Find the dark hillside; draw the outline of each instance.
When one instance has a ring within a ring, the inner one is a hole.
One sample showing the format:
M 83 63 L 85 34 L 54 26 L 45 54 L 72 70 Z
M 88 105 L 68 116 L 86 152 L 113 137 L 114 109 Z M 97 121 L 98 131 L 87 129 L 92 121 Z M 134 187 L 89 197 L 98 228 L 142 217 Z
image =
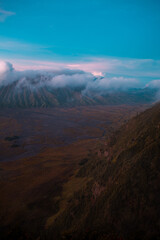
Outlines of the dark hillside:
M 102 95 L 95 92 L 90 92 L 87 94 L 83 94 L 84 87 L 71 88 L 73 87 L 54 88 L 48 85 L 44 85 L 39 87 L 29 84 L 32 79 L 29 80 L 28 85 L 20 86 L 18 81 L 12 83 L 12 84 L 4 86 L 0 86 L 0 108 L 32 108 L 39 107 L 43 108 L 52 107 L 61 107 L 68 106 L 66 107 L 80 106 L 101 105 L 105 105 L 136 104 L 146 104 L 151 103 L 155 101 L 156 90 L 147 88 L 143 89 L 134 89 L 123 91 L 113 91 L 111 92 L 107 91 Z
M 76 178 L 81 184 L 81 190 L 74 190 L 71 197 L 63 200 L 59 205 L 59 212 L 55 215 L 50 217 L 46 224 L 47 231 L 40 239 L 77 239 L 120 240 L 141 240 L 145 239 L 150 240 L 156 240 L 160 239 L 160 103 L 132 119 L 117 132 L 112 137 L 109 142 L 105 143 L 97 153 L 90 153 L 87 160 L 82 163 L 79 172 L 72 178 L 68 184 L 71 188 Z M 64 192 L 67 190 L 64 187 Z

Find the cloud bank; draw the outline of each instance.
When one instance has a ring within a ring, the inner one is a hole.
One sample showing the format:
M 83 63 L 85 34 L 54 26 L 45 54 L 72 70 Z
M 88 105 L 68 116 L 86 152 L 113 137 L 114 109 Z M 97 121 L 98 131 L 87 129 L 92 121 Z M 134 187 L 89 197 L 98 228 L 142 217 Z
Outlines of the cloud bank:
M 54 88 L 62 88 L 66 87 L 75 88 L 80 87 L 83 94 L 87 94 L 90 92 L 95 92 L 99 94 L 104 94 L 108 91 L 124 91 L 131 88 L 138 88 L 141 86 L 139 78 L 120 75 L 105 74 L 103 78 L 101 72 L 87 72 L 76 67 L 76 69 L 71 66 L 67 68 L 63 68 L 61 65 L 58 70 L 57 66 L 53 69 L 45 70 L 29 70 L 19 71 L 15 70 L 13 66 L 10 62 L 0 61 L 0 86 L 4 86 L 16 82 L 16 87 L 20 89 L 20 88 L 25 87 L 36 88 L 44 86 L 48 86 Z M 154 80 L 150 82 L 145 86 L 151 88 L 156 88 L 160 89 L 160 80 Z
M 152 81 L 147 84 L 146 83 L 146 87 L 154 89 L 158 89 L 157 90 L 155 98 L 157 102 L 158 101 L 160 100 L 160 79 L 157 79 Z
M 29 70 L 43 70 L 62 69 L 67 68 L 72 70 L 76 70 L 80 69 L 85 72 L 89 72 L 96 76 L 105 76 L 109 74 L 113 74 L 114 75 L 131 77 L 138 78 L 142 77 L 147 78 L 160 78 L 160 60 L 146 59 L 138 59 L 116 58 L 102 58 L 94 57 L 96 58 L 86 57 L 81 58 L 76 58 L 69 60 L 72 62 L 65 61 L 67 62 L 61 61 L 62 62 L 56 61 L 50 61 L 18 59 L 14 59 L 10 60 L 14 65 L 16 69 L 20 71 Z M 16 43 L 16 45 L 12 43 L 11 46 L 15 49 L 21 47 L 21 43 Z M 6 39 L 5 43 L 0 41 L 0 45 L 3 49 L 6 44 Z M 23 44 L 22 44 L 22 48 L 27 48 L 27 52 L 30 50 Z
M 11 63 L 3 61 L 0 61 L 0 85 L 7 84 L 8 84 L 14 80 L 14 75 L 15 77 L 13 65 Z

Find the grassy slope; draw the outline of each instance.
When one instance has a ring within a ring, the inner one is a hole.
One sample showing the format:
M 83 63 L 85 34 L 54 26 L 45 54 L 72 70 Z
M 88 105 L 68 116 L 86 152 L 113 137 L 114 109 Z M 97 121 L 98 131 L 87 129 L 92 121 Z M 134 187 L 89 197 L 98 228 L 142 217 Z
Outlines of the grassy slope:
M 104 145 L 97 153 L 93 153 L 88 157 L 88 161 L 84 164 L 71 180 L 63 191 L 66 193 L 67 189 L 72 189 L 75 179 L 80 183 L 82 180 L 81 189 L 73 190 L 69 197 L 63 202 L 63 209 L 61 209 L 61 201 L 59 212 L 55 216 L 51 216 L 52 221 L 48 225 L 49 219 L 46 224 L 47 229 L 41 239 L 112 239 L 136 240 L 139 239 L 160 239 L 160 207 L 159 203 L 160 197 L 160 167 L 159 163 L 160 149 L 160 104 L 157 105 L 132 119 L 113 135 L 109 142 L 104 143 Z
M 90 159 L 101 145 L 104 129 L 108 138 L 114 128 L 116 129 L 129 118 L 147 107 L 146 105 L 138 106 L 131 106 L 124 105 L 120 106 L 105 106 L 56 109 L 47 109 L 21 110 L 17 109 L 1 111 L 0 124 L 0 157 L 2 160 L 18 156 L 25 151 L 24 146 L 30 145 L 29 151 L 33 150 L 35 142 L 39 144 L 39 151 L 28 157 L 21 157 L 13 161 L 0 161 L 0 239 L 17 239 L 37 239 L 41 231 L 53 224 L 55 218 L 61 215 L 68 205 L 73 194 L 82 188 L 85 188 L 87 183 L 92 178 L 84 177 L 77 177 L 75 172 L 86 162 L 85 158 Z M 60 135 L 69 140 L 74 140 L 69 144 L 55 147 L 61 140 Z M 17 140 L 11 139 L 16 135 L 21 137 Z M 55 133 L 57 127 L 60 131 L 57 136 Z M 18 143 L 19 147 L 13 148 L 12 145 Z M 69 120 L 73 124 L 65 125 Z M 94 153 L 91 154 L 91 148 Z M 51 126 L 55 124 L 55 127 Z
M 140 89 L 121 92 L 122 91 L 110 92 L 106 92 L 106 94 L 102 96 L 92 92 L 88 95 L 82 94 L 83 88 L 77 88 L 75 89 L 67 87 L 63 88 L 53 88 L 45 86 L 38 88 L 34 88 L 27 86 L 21 87 L 17 87 L 19 82 L 15 82 L 10 85 L 6 86 L 0 86 L 0 108 L 12 108 L 16 107 L 23 108 L 44 107 L 43 108 L 49 107 L 70 106 L 68 107 L 75 106 L 87 106 L 100 104 L 101 105 L 105 104 L 109 105 L 130 104 L 135 104 L 140 103 L 138 104 L 150 103 L 154 101 L 155 99 L 156 90 L 147 89 Z

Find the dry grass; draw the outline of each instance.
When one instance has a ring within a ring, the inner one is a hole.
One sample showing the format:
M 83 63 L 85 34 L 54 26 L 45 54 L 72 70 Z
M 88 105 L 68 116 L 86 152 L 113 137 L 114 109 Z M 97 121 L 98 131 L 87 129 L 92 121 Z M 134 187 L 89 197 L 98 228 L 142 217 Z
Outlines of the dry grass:
M 1 193 L 0 202 L 0 224 L 5 235 L 14 237 L 15 240 L 19 238 L 14 236 L 16 228 L 20 236 L 27 233 L 29 237 L 35 239 L 39 234 L 39 229 L 43 230 L 44 227 L 49 225 L 54 222 L 58 215 L 64 211 L 72 195 L 86 184 L 89 179 L 75 177 L 75 173 L 80 167 L 79 163 L 92 152 L 96 152 L 105 142 L 104 141 L 110 134 L 115 129 L 129 118 L 147 106 L 142 106 L 138 107 L 134 106 L 117 106 L 113 107 L 105 106 L 99 107 L 83 107 L 67 109 L 53 109 L 16 110 L 9 110 L 2 112 L 0 119 L 0 154 L 2 160 L 14 160 L 12 161 L 0 161 L 0 189 Z M 20 136 L 19 140 L 10 142 L 3 139 L 15 135 Z M 10 146 L 14 143 L 18 143 L 19 147 L 13 148 Z M 104 130 L 107 135 L 103 136 Z

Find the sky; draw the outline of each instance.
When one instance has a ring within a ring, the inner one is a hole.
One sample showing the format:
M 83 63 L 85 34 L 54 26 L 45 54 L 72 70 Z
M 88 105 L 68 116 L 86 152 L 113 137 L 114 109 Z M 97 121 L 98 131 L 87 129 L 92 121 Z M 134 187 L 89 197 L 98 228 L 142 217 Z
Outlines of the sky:
M 160 0 L 69 0 L 0 0 L 0 59 L 11 62 L 15 69 L 22 71 L 28 69 L 44 69 L 61 68 L 80 69 L 84 71 L 91 72 L 95 75 L 126 76 L 141 78 L 142 82 L 149 78 L 156 79 L 160 79 Z

